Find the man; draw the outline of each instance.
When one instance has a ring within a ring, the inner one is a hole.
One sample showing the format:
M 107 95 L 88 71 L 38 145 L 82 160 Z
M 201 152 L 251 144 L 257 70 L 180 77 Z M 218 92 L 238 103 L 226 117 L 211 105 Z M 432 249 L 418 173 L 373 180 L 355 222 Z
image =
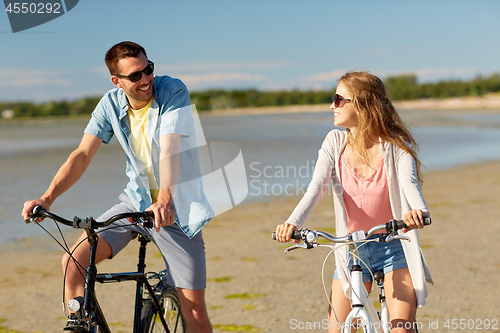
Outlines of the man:
M 110 91 L 102 98 L 95 109 L 79 146 L 70 156 L 57 173 L 45 194 L 36 200 L 26 201 L 21 214 L 26 220 L 34 207 L 39 205 L 49 210 L 52 203 L 75 183 L 83 174 L 102 142 L 108 143 L 115 135 L 127 155 L 126 173 L 130 180 L 119 198 L 120 202 L 101 216 L 98 220 L 104 220 L 115 214 L 132 211 L 151 211 L 154 215 L 154 230 L 140 227 L 112 228 L 100 233 L 96 261 L 114 257 L 131 239 L 131 231 L 137 231 L 147 234 L 157 245 L 164 257 L 171 281 L 177 288 L 188 332 L 212 332 L 203 296 L 206 285 L 206 270 L 204 244 L 200 230 L 213 216 L 213 212 L 203 192 L 197 151 L 197 147 L 189 95 L 185 86 L 180 80 L 165 76 L 153 77 L 154 64 L 148 60 L 145 50 L 138 44 L 131 42 L 122 42 L 112 47 L 105 56 L 105 61 L 111 75 L 111 81 L 117 88 Z M 67 270 L 65 301 L 83 295 L 84 280 L 78 268 L 66 254 L 62 261 L 63 270 Z M 77 246 L 86 236 L 85 232 L 75 244 L 73 256 L 84 268 L 88 264 L 89 246 L 87 242 Z M 119 221 L 112 225 L 131 224 L 127 221 Z

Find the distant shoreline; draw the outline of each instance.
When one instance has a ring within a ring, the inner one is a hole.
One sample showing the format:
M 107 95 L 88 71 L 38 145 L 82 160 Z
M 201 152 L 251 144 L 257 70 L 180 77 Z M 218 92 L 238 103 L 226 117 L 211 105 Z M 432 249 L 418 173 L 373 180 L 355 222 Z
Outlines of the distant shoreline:
M 392 102 L 398 111 L 415 110 L 423 110 L 458 111 L 466 113 L 476 113 L 479 111 L 482 113 L 500 113 L 500 94 L 492 94 L 479 97 L 462 97 L 443 99 L 426 99 L 406 101 L 398 101 Z M 277 106 L 253 107 L 222 109 L 218 109 L 207 111 L 199 111 L 199 115 L 206 116 L 252 115 L 262 114 L 295 113 L 312 113 L 329 112 L 331 104 L 309 104 L 305 105 L 299 105 Z M 0 124 L 4 123 L 17 123 L 47 121 L 58 121 L 62 120 L 69 121 L 79 121 L 89 119 L 90 115 L 66 116 L 59 116 L 23 118 L 2 119 L 0 116 Z
M 488 95 L 480 97 L 465 97 L 445 99 L 427 99 L 407 101 L 395 101 L 393 103 L 397 110 L 445 110 L 478 111 L 490 113 L 500 113 L 500 95 Z M 203 115 L 239 115 L 283 113 L 326 112 L 330 111 L 330 104 L 315 104 L 313 105 L 301 105 L 279 106 L 220 109 L 199 112 Z

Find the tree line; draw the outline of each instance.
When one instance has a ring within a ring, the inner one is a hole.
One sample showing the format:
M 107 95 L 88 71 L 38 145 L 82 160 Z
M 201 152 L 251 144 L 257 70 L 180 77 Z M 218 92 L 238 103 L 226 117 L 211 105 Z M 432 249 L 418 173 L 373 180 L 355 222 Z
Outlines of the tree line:
M 452 80 L 448 81 L 442 81 L 435 83 L 428 83 L 418 84 L 416 76 L 412 74 L 389 77 L 384 81 L 386 85 L 392 100 L 409 100 L 433 98 L 437 99 L 472 96 L 482 96 L 488 93 L 495 93 L 500 92 L 500 74 L 496 73 L 486 77 L 479 76 L 469 81 Z
M 190 93 L 192 103 L 196 105 L 198 111 L 204 111 L 218 109 L 253 107 L 301 105 L 331 103 L 334 88 L 330 90 L 312 90 L 308 91 L 296 90 L 272 91 L 260 91 L 255 89 L 239 90 L 210 90 Z M 438 99 L 454 97 L 475 96 L 480 96 L 490 93 L 500 92 L 500 74 L 496 73 L 486 77 L 480 76 L 468 81 L 452 80 L 433 83 L 418 83 L 416 75 L 412 74 L 388 77 L 384 80 L 392 100 L 396 101 L 432 98 Z M 0 116 L 4 110 L 11 110 L 15 118 L 89 115 L 97 104 L 101 97 L 85 98 L 74 101 L 54 101 L 38 104 L 30 102 L 14 102 L 0 103 Z

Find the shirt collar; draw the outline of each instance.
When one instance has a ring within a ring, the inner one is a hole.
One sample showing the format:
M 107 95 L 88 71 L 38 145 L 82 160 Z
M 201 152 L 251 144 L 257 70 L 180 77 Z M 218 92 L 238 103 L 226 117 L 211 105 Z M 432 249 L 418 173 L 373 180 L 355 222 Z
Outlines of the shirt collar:
M 128 102 L 128 101 L 124 92 L 123 89 L 119 88 L 118 97 L 118 102 L 120 110 L 119 120 L 120 118 L 120 120 L 125 117 L 127 116 L 127 112 L 129 107 Z
M 124 92 L 122 88 L 118 88 L 118 102 L 120 110 L 119 120 L 120 118 L 120 120 L 125 117 L 127 116 L 127 112 L 129 107 L 128 101 Z M 154 92 L 153 94 L 154 98 L 153 105 L 156 100 L 157 91 L 156 82 L 156 76 L 155 79 L 153 87 Z

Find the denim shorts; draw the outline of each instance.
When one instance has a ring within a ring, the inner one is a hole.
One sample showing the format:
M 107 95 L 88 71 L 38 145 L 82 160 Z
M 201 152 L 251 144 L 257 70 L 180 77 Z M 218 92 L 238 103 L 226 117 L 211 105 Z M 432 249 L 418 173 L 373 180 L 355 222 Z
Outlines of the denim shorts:
M 167 283 L 175 286 L 181 288 L 193 290 L 202 290 L 206 288 L 206 271 L 205 248 L 201 230 L 191 239 L 188 238 L 176 223 L 166 227 L 161 228 L 160 232 L 157 232 L 153 229 L 132 225 L 127 219 L 117 221 L 102 230 L 98 230 L 98 235 L 112 246 L 112 257 L 116 256 L 132 239 L 132 231 L 141 233 L 149 237 L 155 244 L 162 254 L 168 272 L 167 279 Z M 127 194 L 123 193 L 119 197 L 120 203 L 114 206 L 97 219 L 97 221 L 103 221 L 116 214 L 136 211 Z
M 373 280 L 371 274 L 379 270 L 383 271 L 385 275 L 389 272 L 399 269 L 408 267 L 403 249 L 400 240 L 395 240 L 388 242 L 376 242 L 374 241 L 363 244 L 358 242 L 358 253 L 362 262 L 361 264 L 363 271 L 363 282 L 372 282 Z M 352 256 L 349 254 L 349 268 L 352 268 Z M 338 273 L 336 268 L 333 278 L 338 280 Z M 369 271 L 365 265 L 366 264 L 370 270 Z M 369 239 L 376 237 L 377 236 L 373 236 Z

